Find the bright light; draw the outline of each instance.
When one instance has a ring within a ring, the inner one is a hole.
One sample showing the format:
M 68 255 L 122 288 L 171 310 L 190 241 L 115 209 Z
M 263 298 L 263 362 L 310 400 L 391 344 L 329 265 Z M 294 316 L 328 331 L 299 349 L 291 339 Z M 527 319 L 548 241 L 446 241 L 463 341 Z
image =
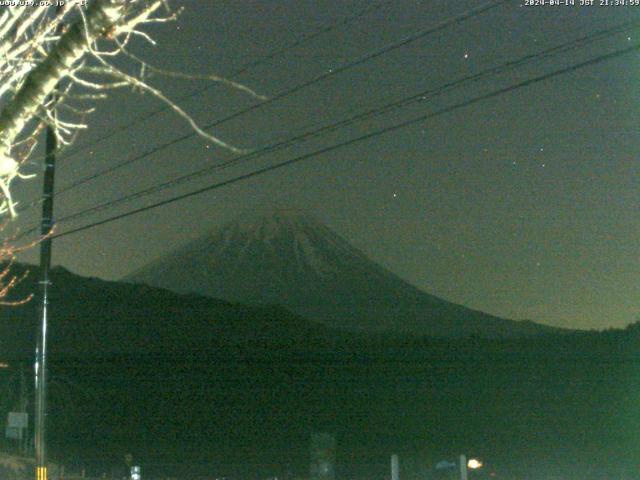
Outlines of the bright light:
M 482 462 L 477 459 L 469 459 L 467 466 L 470 469 L 478 469 L 482 467 L 483 466 Z
M 9 368 L 9 364 L 4 362 L 0 362 L 0 369 L 4 369 Z

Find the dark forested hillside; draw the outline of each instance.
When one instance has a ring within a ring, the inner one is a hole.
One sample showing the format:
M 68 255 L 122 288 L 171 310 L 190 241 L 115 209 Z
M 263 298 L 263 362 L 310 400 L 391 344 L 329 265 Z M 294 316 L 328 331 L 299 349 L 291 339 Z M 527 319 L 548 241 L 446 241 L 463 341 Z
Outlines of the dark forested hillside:
M 372 336 L 333 330 L 307 321 L 277 307 L 253 308 L 195 296 L 182 296 L 158 289 L 78 277 L 61 269 L 54 270 L 50 346 L 51 399 L 49 419 L 52 456 L 64 463 L 82 464 L 97 471 L 132 451 L 150 473 L 190 472 L 194 477 L 250 474 L 254 476 L 307 475 L 308 437 L 311 431 L 333 431 L 338 441 L 338 470 L 343 478 L 383 478 L 387 473 L 388 454 L 399 453 L 406 477 L 427 478 L 435 462 L 465 452 L 483 457 L 500 478 L 607 478 L 635 471 L 638 464 L 640 385 L 640 335 L 635 327 L 625 331 L 589 332 L 515 340 L 455 339 L 451 340 L 404 336 Z M 17 394 L 16 377 L 21 367 L 30 374 L 36 303 L 14 308 L 3 307 L 0 321 L 1 359 L 10 366 L 0 371 L 3 410 L 11 409 Z M 17 297 L 35 287 L 32 279 L 14 293 Z

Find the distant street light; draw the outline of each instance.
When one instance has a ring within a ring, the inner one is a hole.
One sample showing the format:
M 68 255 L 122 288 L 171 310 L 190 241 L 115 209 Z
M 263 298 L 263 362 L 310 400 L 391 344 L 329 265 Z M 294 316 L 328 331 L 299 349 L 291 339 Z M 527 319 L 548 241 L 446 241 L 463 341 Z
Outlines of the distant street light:
M 469 469 L 474 470 L 482 468 L 483 464 L 479 459 L 472 458 L 467 461 L 466 455 L 460 455 L 459 467 L 460 469 L 460 480 L 467 480 L 468 476 L 467 475 Z

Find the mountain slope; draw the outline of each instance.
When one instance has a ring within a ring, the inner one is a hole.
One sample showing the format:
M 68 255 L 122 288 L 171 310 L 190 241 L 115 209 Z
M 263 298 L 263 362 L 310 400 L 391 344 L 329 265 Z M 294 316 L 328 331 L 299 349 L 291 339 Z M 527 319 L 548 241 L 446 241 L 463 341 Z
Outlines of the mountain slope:
M 182 293 L 197 293 L 226 300 L 257 304 L 279 304 L 300 315 L 335 327 L 440 336 L 511 336 L 530 335 L 554 331 L 554 329 L 530 322 L 517 322 L 500 318 L 460 306 L 421 291 L 371 260 L 326 226 L 303 214 L 277 211 L 268 214 L 247 216 L 230 223 L 150 264 L 126 278 L 127 281 L 165 288 Z

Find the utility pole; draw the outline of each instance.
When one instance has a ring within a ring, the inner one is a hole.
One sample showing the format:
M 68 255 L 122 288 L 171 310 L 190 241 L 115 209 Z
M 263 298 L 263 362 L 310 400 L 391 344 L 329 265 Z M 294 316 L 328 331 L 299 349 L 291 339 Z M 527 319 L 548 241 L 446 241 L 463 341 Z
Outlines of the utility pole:
M 53 199 L 55 164 L 55 153 L 57 149 L 57 139 L 54 127 L 48 126 L 46 132 L 46 142 L 45 167 L 43 183 L 43 201 L 41 227 L 41 234 L 43 238 L 40 245 L 40 282 L 41 313 L 36 352 L 35 375 L 36 398 L 35 409 L 35 444 L 36 466 L 36 480 L 47 480 L 46 416 L 47 412 L 47 362 L 47 332 L 49 313 L 49 292 L 50 282 L 49 273 L 51 264 L 52 242 L 50 236 L 53 225 Z M 55 111 L 53 117 L 55 121 Z
M 49 288 L 51 283 L 49 276 L 52 252 L 53 204 L 55 164 L 55 156 L 58 145 L 55 127 L 50 124 L 46 128 L 45 155 L 45 166 L 43 182 L 43 200 L 41 226 L 40 263 L 40 283 L 41 314 L 36 351 L 35 374 L 35 388 L 36 392 L 34 432 L 35 439 L 36 480 L 47 480 L 47 454 L 46 431 L 47 401 L 47 332 L 49 313 Z M 51 114 L 54 125 L 57 119 L 55 108 L 57 96 L 54 92 L 49 98 L 52 110 Z M 56 32 L 61 33 L 63 25 L 60 21 L 57 27 Z M 61 11 L 60 3 L 55 10 L 56 17 Z
M 47 463 L 46 426 L 47 404 L 47 333 L 49 314 L 49 288 L 51 284 L 49 274 L 51 265 L 52 243 L 50 236 L 53 226 L 53 204 L 55 161 L 55 153 L 57 149 L 57 139 L 54 127 L 48 126 L 46 130 L 45 157 L 45 168 L 43 182 L 43 201 L 41 225 L 41 235 L 43 239 L 40 245 L 40 297 L 41 301 L 39 333 L 36 351 L 35 378 L 36 382 L 35 429 L 36 480 L 47 480 Z M 56 116 L 55 111 L 51 114 L 55 120 Z

